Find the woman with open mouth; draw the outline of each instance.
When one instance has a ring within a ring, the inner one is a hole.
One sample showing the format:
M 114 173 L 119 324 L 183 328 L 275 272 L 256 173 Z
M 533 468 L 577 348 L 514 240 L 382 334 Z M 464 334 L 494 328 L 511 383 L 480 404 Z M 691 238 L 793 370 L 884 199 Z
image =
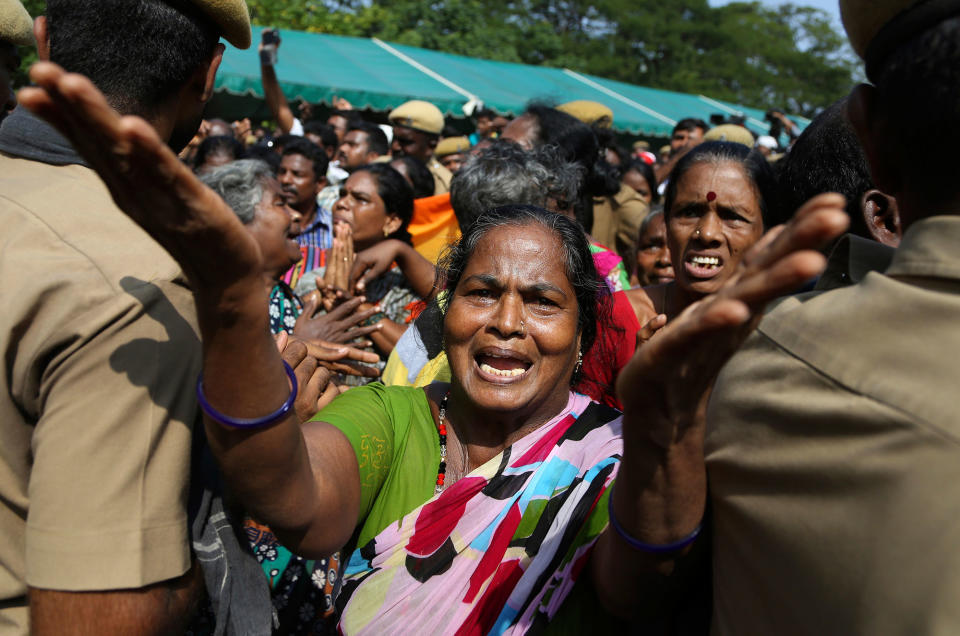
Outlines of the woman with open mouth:
M 612 616 L 631 619 L 669 593 L 664 576 L 686 568 L 678 563 L 697 541 L 706 501 L 702 408 L 709 385 L 765 304 L 821 271 L 826 259 L 812 249 L 843 231 L 847 220 L 840 197 L 824 196 L 806 206 L 788 228 L 749 253 L 728 284 L 681 315 L 636 353 L 618 377 L 623 414 L 570 391 L 582 354 L 592 346 L 601 287 L 582 228 L 562 216 L 532 206 L 492 211 L 469 227 L 444 264 L 448 300 L 441 317 L 451 380 L 421 388 L 369 384 L 338 395 L 310 421 L 302 424 L 290 408 L 311 365 L 303 364 L 307 352 L 279 351 L 269 331 L 261 249 L 230 208 L 184 166 L 143 119 L 118 116 L 89 80 L 41 62 L 30 73 L 39 87 L 21 91 L 21 103 L 55 123 L 99 172 L 120 207 L 178 260 L 193 288 L 203 343 L 203 368 L 196 390 L 208 441 L 230 493 L 294 553 L 314 559 L 342 549 L 348 555 L 338 629 L 343 634 L 455 633 L 514 634 L 545 631 L 560 612 L 579 604 L 557 627 L 576 633 L 613 631 Z M 737 205 L 713 206 L 714 198 L 691 196 L 672 208 L 709 237 Z M 703 235 L 675 253 L 691 260 L 690 278 L 705 295 L 707 267 L 734 268 L 720 238 L 717 262 L 699 259 Z M 722 201 L 730 198 L 717 170 L 701 178 Z
M 629 290 L 627 293 L 642 325 L 658 314 L 671 320 L 692 303 L 719 290 L 736 269 L 746 251 L 762 237 L 765 231 L 780 222 L 775 174 L 764 157 L 741 144 L 729 142 L 706 142 L 695 147 L 675 165 L 665 195 L 664 212 L 668 250 L 671 256 L 675 279 L 670 282 Z

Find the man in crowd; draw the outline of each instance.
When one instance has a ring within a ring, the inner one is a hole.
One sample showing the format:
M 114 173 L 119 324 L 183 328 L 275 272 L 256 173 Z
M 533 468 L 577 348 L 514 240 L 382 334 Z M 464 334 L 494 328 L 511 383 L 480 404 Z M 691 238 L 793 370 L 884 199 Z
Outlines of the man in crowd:
M 466 137 L 448 137 L 441 140 L 438 144 L 435 151 L 435 156 L 440 163 L 455 176 L 467 158 L 470 150 L 470 140 Z
M 287 198 L 288 205 L 299 214 L 301 231 L 296 238 L 301 247 L 302 259 L 285 274 L 284 281 L 291 287 L 295 286 L 303 272 L 310 271 L 322 265 L 323 251 L 332 245 L 333 227 L 331 210 L 319 204 L 318 196 L 328 185 L 326 175 L 329 161 L 325 152 L 317 145 L 302 137 L 293 139 L 284 146 L 277 178 Z
M 115 206 L 105 186 L 60 133 L 20 108 L 0 128 L 0 220 L 6 245 L 0 253 L 0 346 L 7 362 L 0 368 L 4 389 L 0 399 L 0 627 L 3 634 L 50 633 L 131 634 L 180 633 L 199 600 L 201 582 L 191 558 L 186 513 L 192 431 L 197 414 L 194 387 L 202 359 L 192 295 L 175 261 Z M 196 133 L 224 50 L 220 36 L 240 47 L 250 46 L 250 20 L 243 0 L 195 0 L 173 4 L 154 0 L 47 0 L 47 16 L 38 18 L 34 27 L 39 57 L 90 77 L 117 111 L 144 116 L 176 152 Z
M 280 86 L 274 65 L 269 56 L 260 55 L 261 79 L 265 101 L 278 127 L 278 144 L 285 145 L 286 139 L 281 142 L 281 138 L 289 138 L 289 136 L 303 136 L 324 150 L 328 156 L 328 170 L 324 176 L 329 183 L 339 183 L 347 176 L 343 168 L 329 163 L 333 158 L 342 136 L 337 127 L 332 123 L 340 116 L 335 110 L 328 120 L 328 124 L 333 130 L 327 130 L 318 122 L 309 122 L 305 124 L 294 113 Z M 308 104 L 301 104 L 301 116 L 308 116 L 312 110 Z M 265 50 L 262 42 L 258 48 L 261 53 Z M 274 46 L 279 54 L 280 40 Z
M 709 125 L 701 119 L 693 118 L 685 118 L 676 123 L 671 134 L 670 144 L 671 152 L 671 157 L 677 156 L 702 142 L 704 134 L 710 129 Z
M 19 0 L 0 0 L 0 123 L 16 105 L 16 99 L 13 89 L 13 77 L 19 68 L 21 61 L 17 46 L 33 47 L 34 43 L 31 19 Z
M 381 128 L 375 124 L 361 120 L 356 120 L 350 123 L 338 150 L 337 157 L 340 167 L 348 172 L 352 172 L 358 168 L 368 164 L 389 153 L 389 144 L 385 134 Z
M 390 112 L 389 120 L 393 126 L 393 137 L 391 152 L 394 158 L 405 155 L 412 156 L 423 161 L 434 176 L 435 184 L 434 195 L 448 193 L 452 176 L 451 172 L 439 163 L 433 155 L 444 126 L 444 119 L 442 113 L 435 105 L 419 100 L 413 100 L 405 103 Z
M 960 6 L 956 3 L 843 0 L 840 11 L 854 50 L 865 59 L 869 81 L 854 88 L 847 107 L 877 188 L 896 197 L 904 235 L 889 267 L 850 286 L 785 300 L 767 316 L 719 376 L 709 405 L 706 450 L 713 514 L 714 633 L 954 634 L 960 632 L 960 496 L 960 419 L 957 414 L 955 361 L 960 357 L 960 259 L 960 198 L 953 154 L 960 141 L 960 47 Z M 925 161 L 915 161 L 919 146 Z
M 378 125 L 360 119 L 350 120 L 342 142 L 339 146 L 336 154 L 337 170 L 343 173 L 343 178 L 323 188 L 316 197 L 316 204 L 321 214 L 331 219 L 333 206 L 339 198 L 341 186 L 348 175 L 358 168 L 373 162 L 379 157 L 387 155 L 389 151 L 389 145 L 385 133 Z M 328 183 L 330 171 L 328 170 Z
M 676 123 L 672 132 L 669 147 L 669 156 L 655 171 L 660 187 L 660 194 L 664 194 L 666 187 L 666 182 L 676 163 L 687 151 L 704 141 L 704 135 L 710 128 L 708 124 L 701 119 L 693 118 L 685 118 Z
M 475 132 L 469 135 L 468 140 L 471 146 L 476 144 L 485 139 L 491 139 L 496 137 L 498 132 L 494 128 L 493 123 L 497 113 L 487 108 L 481 108 L 474 114 L 475 124 Z
M 816 283 L 815 289 L 826 289 L 858 283 L 871 271 L 883 271 L 888 267 L 902 235 L 896 199 L 878 189 L 874 183 L 861 145 L 847 115 L 848 102 L 843 98 L 827 108 L 810 123 L 778 165 L 782 204 L 786 213 L 792 214 L 808 200 L 820 192 L 838 192 L 846 197 L 846 210 L 850 218 L 849 232 L 831 245 L 829 266 Z

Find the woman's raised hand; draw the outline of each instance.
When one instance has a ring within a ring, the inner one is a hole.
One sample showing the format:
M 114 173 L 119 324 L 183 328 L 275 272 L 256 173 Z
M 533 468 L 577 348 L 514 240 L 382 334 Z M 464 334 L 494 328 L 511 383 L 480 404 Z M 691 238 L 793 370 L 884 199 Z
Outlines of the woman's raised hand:
M 21 89 L 19 103 L 51 123 L 67 137 L 75 148 L 99 174 L 120 209 L 145 230 L 175 258 L 196 289 L 225 289 L 239 279 L 262 277 L 262 256 L 256 242 L 223 200 L 199 181 L 164 142 L 150 124 L 137 116 L 121 116 L 111 108 L 101 92 L 84 76 L 66 72 L 54 63 L 40 62 L 31 67 L 30 76 L 37 86 Z
M 666 447 L 682 438 L 690 429 L 702 433 L 702 416 L 712 383 L 726 361 L 740 345 L 759 320 L 766 303 L 793 290 L 821 272 L 826 263 L 823 255 L 813 250 L 842 233 L 848 225 L 844 198 L 836 194 L 825 194 L 814 198 L 802 207 L 787 225 L 772 229 L 747 253 L 735 273 L 718 292 L 690 306 L 640 347 L 618 378 L 617 387 L 627 421 L 634 418 L 655 445 Z
M 813 249 L 843 232 L 848 223 L 843 196 L 828 194 L 815 197 L 802 208 L 787 226 L 775 228 L 751 248 L 732 277 L 715 293 L 690 306 L 641 345 L 617 378 L 617 393 L 624 408 L 623 459 L 610 502 L 622 528 L 635 541 L 662 546 L 679 541 L 699 528 L 706 510 L 707 478 L 703 451 L 706 405 L 714 381 L 723 365 L 759 321 L 765 303 L 792 290 L 822 271 L 826 259 Z M 670 589 L 682 589 L 686 567 L 675 566 L 686 550 L 659 555 L 634 548 L 621 534 L 608 528 L 598 541 L 591 564 L 599 594 L 607 606 L 626 616 L 635 612 L 638 597 L 656 603 L 669 602 Z M 678 572 L 679 579 L 667 586 L 664 581 Z
M 329 312 L 333 307 L 344 299 L 352 296 L 352 290 L 350 284 L 350 273 L 356 257 L 353 246 L 352 230 L 348 223 L 336 222 L 334 229 L 334 237 L 332 246 L 327 253 L 327 260 L 323 278 L 317 280 L 317 287 L 323 301 L 324 309 Z
M 320 340 L 338 344 L 350 343 L 359 347 L 373 346 L 371 342 L 361 339 L 378 330 L 379 326 L 361 324 L 377 312 L 376 308 L 360 309 L 365 300 L 362 296 L 357 296 L 341 303 L 326 313 L 318 313 L 320 300 L 316 297 L 308 297 L 305 303 L 304 310 L 295 323 L 294 335 L 308 341 Z
M 404 244 L 400 241 L 395 239 L 385 239 L 366 249 L 357 254 L 350 275 L 349 286 L 357 293 L 362 293 L 368 283 L 389 270 L 397 259 Z

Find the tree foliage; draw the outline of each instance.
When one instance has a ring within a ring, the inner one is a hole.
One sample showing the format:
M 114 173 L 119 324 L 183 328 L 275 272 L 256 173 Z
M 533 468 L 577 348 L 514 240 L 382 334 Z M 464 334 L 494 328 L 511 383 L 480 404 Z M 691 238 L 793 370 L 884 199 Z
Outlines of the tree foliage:
M 757 2 L 736 2 L 712 8 L 706 0 L 390 0 L 247 0 L 255 24 L 316 32 L 367 37 L 473 57 L 566 68 L 639 85 L 704 95 L 761 108 L 775 108 L 809 116 L 846 94 L 859 75 L 859 65 L 844 36 L 835 29 L 828 14 L 818 9 L 787 4 L 772 8 Z M 31 15 L 42 15 L 46 0 L 23 0 Z M 26 55 L 25 64 L 34 61 L 34 53 Z
M 714 8 L 705 0 L 383 0 L 247 0 L 256 24 L 317 32 L 367 37 L 475 57 L 565 68 L 640 85 L 706 95 L 760 108 L 776 108 L 810 116 L 847 92 L 857 76 L 859 64 L 843 37 L 823 10 L 787 4 L 772 8 L 757 2 L 737 2 Z

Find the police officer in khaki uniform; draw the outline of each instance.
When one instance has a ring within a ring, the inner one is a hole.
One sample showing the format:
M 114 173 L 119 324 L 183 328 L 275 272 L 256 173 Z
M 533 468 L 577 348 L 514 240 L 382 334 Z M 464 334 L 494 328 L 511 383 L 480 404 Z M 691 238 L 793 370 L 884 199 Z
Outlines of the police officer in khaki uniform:
M 181 633 L 201 594 L 188 538 L 187 505 L 192 429 L 198 411 L 193 391 L 201 359 L 192 294 L 174 259 L 115 206 L 104 184 L 60 134 L 24 109 L 17 108 L 0 129 L 0 215 L 3 239 L 0 255 L 0 348 L 4 356 L 0 402 L 0 633 Z M 102 87 L 115 109 L 144 115 L 177 151 L 195 134 L 223 52 L 220 35 L 238 47 L 248 47 L 251 35 L 247 9 L 243 0 L 200 0 L 172 5 L 156 0 L 48 0 L 46 17 L 37 18 L 35 29 L 39 57 L 86 74 Z
M 407 155 L 417 158 L 424 162 L 434 177 L 436 195 L 448 192 L 453 174 L 436 160 L 434 153 L 444 126 L 443 114 L 434 104 L 420 100 L 411 100 L 399 106 L 389 114 L 389 120 L 393 126 L 393 138 L 390 152 L 394 158 Z
M 953 154 L 960 143 L 960 1 L 843 0 L 842 16 L 853 47 L 864 58 L 871 85 L 856 86 L 849 100 L 850 119 L 858 133 L 878 188 L 896 196 L 905 235 L 887 271 L 867 274 L 858 284 L 822 293 L 789 298 L 772 311 L 720 375 L 711 398 L 705 447 L 714 519 L 714 632 L 720 634 L 960 634 L 960 429 L 955 362 L 960 358 L 960 201 Z M 917 163 L 915 149 L 921 148 L 925 160 Z
M 636 269 L 636 248 L 639 235 L 639 228 L 649 212 L 649 207 L 636 191 L 628 185 L 621 183 L 618 191 L 611 196 L 593 197 L 593 222 L 590 233 L 597 242 L 614 251 L 621 257 L 628 276 Z M 588 125 L 600 128 L 611 128 L 614 114 L 610 108 L 600 103 L 586 100 L 578 100 L 559 105 L 557 109 L 573 116 Z
M 734 124 L 723 124 L 710 129 L 703 137 L 703 142 L 714 141 L 722 141 L 734 143 L 738 143 L 752 149 L 755 143 L 755 139 L 753 135 L 749 130 L 742 126 Z
M 468 137 L 462 136 L 458 137 L 448 137 L 441 140 L 438 144 L 435 150 L 435 155 L 440 164 L 449 170 L 452 174 L 456 174 L 467 159 L 470 148 L 470 142 Z

